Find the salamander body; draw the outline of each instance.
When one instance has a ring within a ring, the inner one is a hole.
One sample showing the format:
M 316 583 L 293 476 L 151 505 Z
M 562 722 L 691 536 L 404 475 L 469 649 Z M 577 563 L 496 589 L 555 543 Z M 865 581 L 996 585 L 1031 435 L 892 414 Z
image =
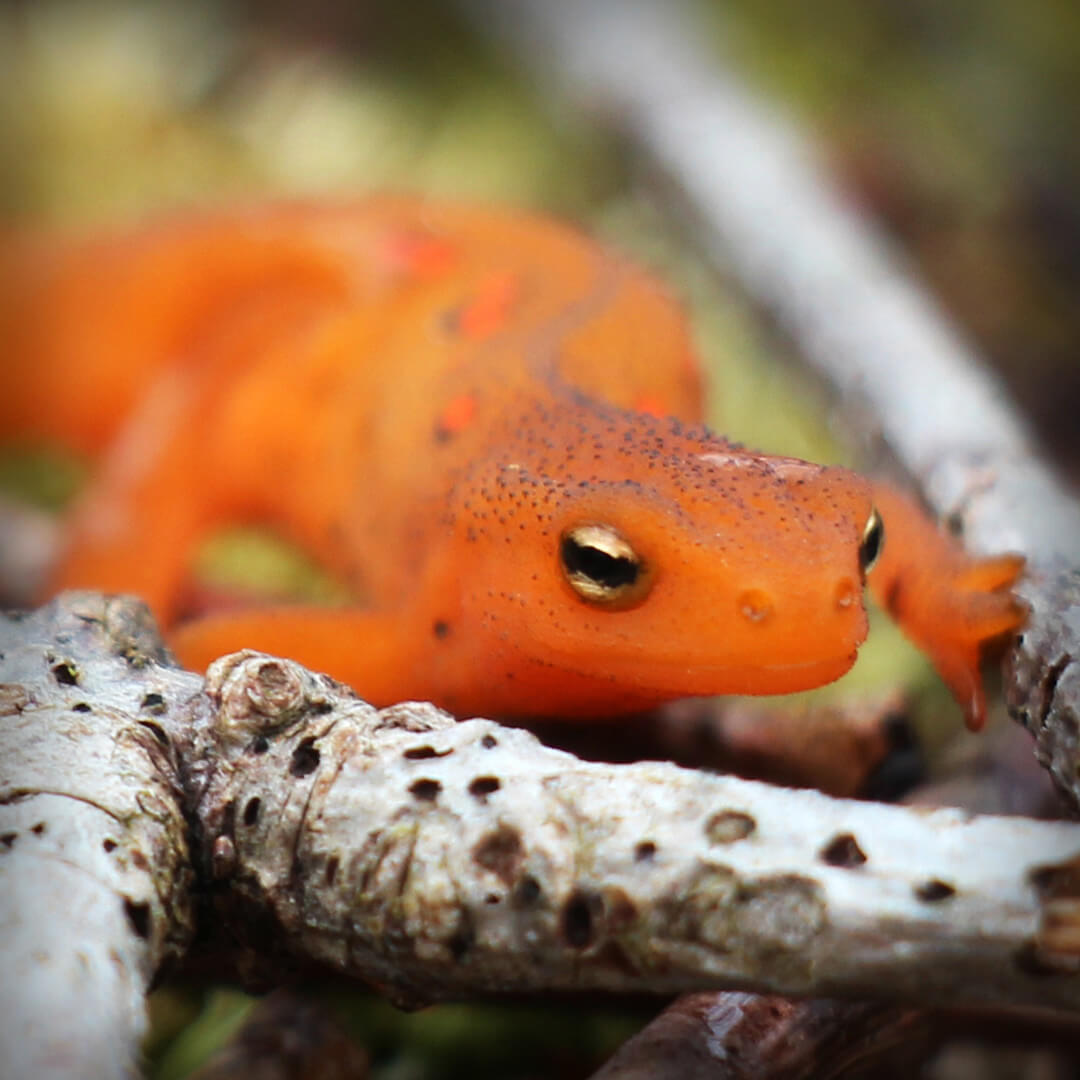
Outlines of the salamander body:
M 865 577 L 912 638 L 926 650 L 975 726 L 985 713 L 977 660 L 982 643 L 1020 625 L 1024 610 L 1007 590 L 1022 567 L 1017 556 L 971 559 L 907 497 L 843 469 L 750 452 L 701 427 L 701 380 L 682 310 L 647 273 L 577 232 L 540 216 L 404 198 L 383 198 L 345 204 L 284 204 L 192 215 L 74 241 L 15 240 L 0 255 L 0 323 L 8 356 L 0 380 L 0 427 L 15 439 L 59 442 L 97 461 L 94 478 L 73 511 L 49 590 L 79 586 L 140 593 L 163 622 L 181 659 L 194 667 L 241 646 L 289 655 L 350 683 L 372 702 L 428 698 L 461 715 L 604 715 L 634 711 L 689 694 L 787 692 L 827 683 L 847 670 L 866 634 Z M 346 607 L 260 606 L 180 620 L 193 554 L 208 533 L 224 524 L 255 521 L 277 528 L 350 588 L 355 600 Z

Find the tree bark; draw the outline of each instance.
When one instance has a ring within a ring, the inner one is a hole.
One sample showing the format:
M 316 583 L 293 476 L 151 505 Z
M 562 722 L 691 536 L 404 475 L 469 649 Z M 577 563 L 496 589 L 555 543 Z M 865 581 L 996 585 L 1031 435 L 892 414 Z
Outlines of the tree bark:
M 71 592 L 31 616 L 5 619 L 0 629 L 5 710 L 0 736 L 0 874 L 5 875 L 0 964 L 9 973 L 0 1018 L 0 1056 L 12 1075 L 59 1076 L 131 1074 L 143 1025 L 142 993 L 176 963 L 208 964 L 266 986 L 313 969 L 359 980 L 408 1005 L 497 993 L 590 990 L 657 992 L 754 988 L 789 994 L 1080 1008 L 1080 833 L 1075 825 L 858 803 L 660 764 L 603 765 L 543 747 L 531 734 L 480 719 L 458 723 L 430 705 L 411 703 L 376 711 L 344 687 L 293 663 L 246 651 L 221 658 L 203 678 L 171 668 L 140 602 Z

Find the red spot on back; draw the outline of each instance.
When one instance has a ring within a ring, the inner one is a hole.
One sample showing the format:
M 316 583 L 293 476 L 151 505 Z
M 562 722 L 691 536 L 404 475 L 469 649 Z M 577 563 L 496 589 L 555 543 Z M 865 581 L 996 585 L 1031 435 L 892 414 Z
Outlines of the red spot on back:
M 655 395 L 647 394 L 642 394 L 634 400 L 632 407 L 635 411 L 657 417 L 663 417 L 669 415 L 670 411 L 662 399 Z
M 472 341 L 481 340 L 496 332 L 506 324 L 521 293 L 521 278 L 515 273 L 498 273 L 485 278 L 479 285 L 474 295 L 457 313 L 456 326 L 463 337 Z
M 446 405 L 438 420 L 437 429 L 438 436 L 443 439 L 456 435 L 465 429 L 472 421 L 476 412 L 476 398 L 470 394 L 462 394 L 451 399 Z
M 455 262 L 457 254 L 456 248 L 447 241 L 422 231 L 412 230 L 401 230 L 388 235 L 384 242 L 383 257 L 391 268 L 410 277 L 421 278 L 431 278 L 446 272 Z

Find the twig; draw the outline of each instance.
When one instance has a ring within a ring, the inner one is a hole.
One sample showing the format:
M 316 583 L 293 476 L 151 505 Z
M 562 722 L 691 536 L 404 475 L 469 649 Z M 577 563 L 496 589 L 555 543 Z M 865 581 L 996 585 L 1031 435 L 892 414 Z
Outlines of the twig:
M 976 551 L 1023 551 L 1030 563 L 1023 594 L 1032 606 L 1029 627 L 1009 656 L 1009 705 L 1038 738 L 1038 751 L 1070 797 L 1080 806 L 1076 733 L 1080 717 L 1080 609 L 1068 573 L 1080 565 L 1080 508 L 1038 453 L 1028 430 L 995 381 L 870 223 L 845 202 L 819 166 L 806 140 L 703 50 L 686 4 L 680 0 L 460 0 L 485 31 L 500 36 L 533 72 L 547 93 L 600 113 L 662 172 L 694 218 L 696 239 L 713 262 L 732 269 L 743 285 L 791 334 L 803 355 L 840 393 L 865 426 L 882 435 L 939 515 L 962 528 L 966 543 Z
M 86 1061 L 131 1063 L 142 1022 L 141 992 L 192 941 L 191 888 L 213 901 L 200 922 L 201 960 L 269 986 L 300 970 L 328 970 L 376 985 L 397 1001 L 414 1004 L 489 993 L 595 989 L 662 993 L 748 986 L 783 993 L 1080 1008 L 1079 829 L 1073 825 L 856 803 L 658 764 L 600 765 L 541 746 L 531 734 L 482 720 L 459 723 L 428 705 L 407 704 L 376 712 L 338 684 L 287 661 L 244 652 L 217 661 L 205 680 L 157 664 L 163 657 L 141 604 L 73 592 L 32 616 L 4 623 L 0 679 L 8 687 L 1 736 L 0 865 L 8 905 L 0 945 L 6 995 L 0 1020 L 0 1061 L 24 1063 L 9 1075 L 83 1075 Z
M 152 663 L 163 656 L 159 639 L 142 606 L 74 597 L 33 617 L 0 619 L 0 939 L 0 1075 L 13 1078 L 94 1077 L 98 1080 L 137 1075 L 139 1039 L 145 1027 L 144 995 L 153 978 L 186 951 L 193 928 L 190 864 L 177 763 L 157 721 L 166 701 L 197 692 L 200 680 Z
M 1080 1020 L 1069 1015 L 1037 1016 L 1012 1010 L 994 1012 L 982 1009 L 970 1014 L 912 1009 L 890 1004 L 811 1000 L 793 1001 L 777 997 L 728 991 L 681 997 L 627 1043 L 594 1075 L 593 1080 L 696 1080 L 724 1080 L 813 1077 L 817 1080 L 850 1074 L 912 1076 L 926 1057 L 944 1041 L 967 1034 L 982 1039 L 992 1036 L 1069 1046 L 1080 1040 Z M 981 739 L 958 744 L 939 781 L 919 788 L 909 800 L 923 806 L 951 805 L 974 811 L 1042 816 L 1054 806 L 1053 793 L 1047 776 L 1024 751 L 1025 735 L 1015 726 L 997 726 Z
M 887 1062 L 897 1075 L 912 1075 L 927 1051 L 931 1032 L 927 1014 L 888 1006 L 832 1001 L 794 1001 L 770 995 L 731 992 L 683 996 L 627 1043 L 593 1076 L 592 1080 L 783 1080 L 823 1080 L 840 1075 L 859 1058 L 872 1057 L 880 1067 Z

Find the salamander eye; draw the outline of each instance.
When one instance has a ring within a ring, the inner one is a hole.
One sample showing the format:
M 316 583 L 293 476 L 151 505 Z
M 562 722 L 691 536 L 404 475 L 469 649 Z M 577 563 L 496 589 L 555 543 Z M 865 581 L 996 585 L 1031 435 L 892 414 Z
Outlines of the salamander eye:
M 859 562 L 861 570 L 864 575 L 870 571 L 876 563 L 880 555 L 884 542 L 884 527 L 882 519 L 878 511 L 873 509 L 865 525 L 859 547 Z
M 612 610 L 624 610 L 635 606 L 644 600 L 651 589 L 654 576 L 649 567 L 622 535 L 610 525 L 579 525 L 564 532 L 560 542 L 560 557 L 562 570 L 569 584 L 580 597 L 589 603 Z

